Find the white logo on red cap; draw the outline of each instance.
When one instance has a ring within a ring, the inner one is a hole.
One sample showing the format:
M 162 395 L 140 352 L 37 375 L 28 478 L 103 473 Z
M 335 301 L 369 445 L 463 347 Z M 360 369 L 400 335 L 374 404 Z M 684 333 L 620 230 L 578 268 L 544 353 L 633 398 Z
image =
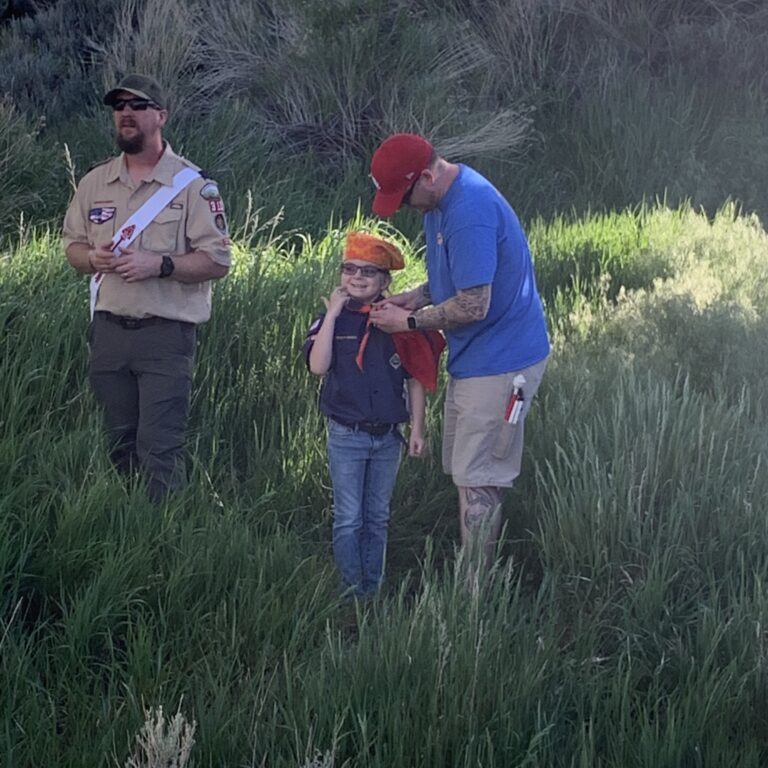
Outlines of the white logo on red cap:
M 370 173 L 370 177 L 374 184 L 377 190 L 381 190 L 381 186 L 374 176 Z

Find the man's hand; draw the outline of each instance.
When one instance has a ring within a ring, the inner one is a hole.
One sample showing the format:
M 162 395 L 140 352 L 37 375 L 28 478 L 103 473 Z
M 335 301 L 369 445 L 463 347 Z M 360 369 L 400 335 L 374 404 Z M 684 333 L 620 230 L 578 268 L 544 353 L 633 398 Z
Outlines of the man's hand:
M 107 243 L 96 247 L 88 251 L 88 261 L 92 269 L 96 272 L 105 273 L 115 271 L 116 259 L 115 255 L 111 249 L 111 244 Z
M 411 311 L 415 310 L 415 306 L 410 306 L 415 303 L 414 299 L 412 295 L 412 290 L 407 292 L 401 293 L 385 298 L 378 302 L 377 302 L 375 306 L 380 306 L 391 305 L 400 307 Z
M 162 256 L 138 250 L 124 249 L 119 257 L 113 258 L 114 270 L 124 281 L 130 283 L 142 281 L 151 277 L 159 277 L 162 260 Z
M 406 309 L 391 303 L 391 299 L 372 306 L 370 316 L 371 322 L 373 326 L 389 333 L 408 331 L 407 319 L 412 312 Z
M 432 302 L 427 293 L 427 283 L 408 291 L 391 296 L 379 302 L 374 306 L 384 306 L 390 304 L 408 310 L 410 313 L 427 305 Z

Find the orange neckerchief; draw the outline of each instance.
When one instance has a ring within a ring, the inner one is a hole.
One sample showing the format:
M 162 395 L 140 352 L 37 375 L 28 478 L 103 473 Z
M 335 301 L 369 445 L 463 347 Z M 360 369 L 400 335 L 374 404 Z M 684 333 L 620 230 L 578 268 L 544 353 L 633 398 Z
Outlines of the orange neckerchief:
M 371 322 L 370 315 L 372 304 L 361 304 L 353 300 L 349 300 L 346 306 L 350 311 L 357 312 L 368 316 L 365 327 L 364 333 L 359 343 L 358 350 L 356 356 L 356 363 L 361 372 L 363 369 L 363 356 L 368 343 L 371 331 Z
M 437 372 L 440 356 L 446 345 L 445 339 L 438 331 L 432 330 L 396 332 L 391 335 L 398 355 L 405 370 L 422 384 L 430 391 L 435 392 L 437 384 Z M 350 311 L 368 315 L 363 336 L 360 341 L 355 359 L 358 367 L 362 372 L 364 354 L 367 347 L 371 331 L 371 323 L 370 314 L 372 305 L 355 302 L 348 302 L 347 307 Z

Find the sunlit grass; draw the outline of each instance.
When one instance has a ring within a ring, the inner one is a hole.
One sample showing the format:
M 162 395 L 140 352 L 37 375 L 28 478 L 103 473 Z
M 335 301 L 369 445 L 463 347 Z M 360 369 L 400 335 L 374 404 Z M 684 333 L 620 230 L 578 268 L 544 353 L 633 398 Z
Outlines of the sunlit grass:
M 466 590 L 456 543 L 455 492 L 438 467 L 440 392 L 429 401 L 432 453 L 424 462 L 404 461 L 393 503 L 387 587 L 380 600 L 366 607 L 340 603 L 336 594 L 330 547 L 330 498 L 316 380 L 307 374 L 300 352 L 305 332 L 336 280 L 343 230 L 329 229 L 320 239 L 258 225 L 238 243 L 233 274 L 216 286 L 213 318 L 201 333 L 190 432 L 190 487 L 162 507 L 149 504 L 140 485 L 123 485 L 106 460 L 98 413 L 86 383 L 87 287 L 67 266 L 56 237 L 31 233 L 0 260 L 0 703 L 0 765 L 125 765 L 148 713 L 160 706 L 195 722 L 195 765 L 292 766 L 670 766 L 762 766 L 767 758 L 765 696 L 768 547 L 766 456 L 766 237 L 756 223 L 726 208 L 712 221 L 690 210 L 658 207 L 532 224 L 531 238 L 556 350 L 527 426 L 524 473 L 505 504 L 505 537 L 496 571 L 476 590 Z M 406 248 L 409 265 L 399 286 L 423 280 L 423 263 L 395 231 L 385 229 Z

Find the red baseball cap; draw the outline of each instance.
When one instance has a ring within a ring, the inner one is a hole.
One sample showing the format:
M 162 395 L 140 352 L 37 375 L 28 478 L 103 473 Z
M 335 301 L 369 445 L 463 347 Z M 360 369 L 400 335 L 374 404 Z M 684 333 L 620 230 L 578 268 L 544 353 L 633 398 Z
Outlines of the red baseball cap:
M 372 206 L 373 212 L 380 217 L 390 217 L 401 207 L 403 198 L 419 174 L 428 167 L 433 151 L 431 143 L 419 135 L 406 133 L 399 133 L 387 138 L 374 153 L 371 163 L 371 176 L 377 189 Z

